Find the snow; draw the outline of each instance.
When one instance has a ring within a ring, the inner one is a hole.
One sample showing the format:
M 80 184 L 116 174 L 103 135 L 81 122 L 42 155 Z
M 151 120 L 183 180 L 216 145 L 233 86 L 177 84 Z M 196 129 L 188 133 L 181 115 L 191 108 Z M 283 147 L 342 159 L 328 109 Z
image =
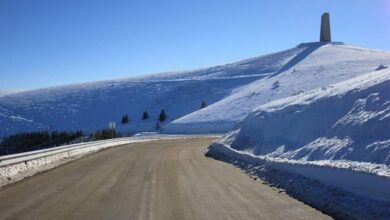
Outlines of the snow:
M 140 77 L 40 89 L 4 95 L 0 95 L 0 137 L 23 131 L 50 130 L 82 130 L 86 132 L 104 128 L 112 121 L 117 121 L 119 131 L 138 133 L 135 137 L 147 139 L 169 137 L 154 132 L 160 109 L 167 111 L 168 120 L 161 124 L 164 133 L 181 134 L 215 134 L 229 132 L 209 147 L 208 155 L 230 162 L 260 177 L 287 188 L 291 194 L 329 213 L 337 212 L 342 217 L 368 219 L 390 219 L 390 122 L 390 53 L 341 43 L 307 43 L 288 50 L 218 66 L 188 71 L 163 73 Z M 91 151 L 87 150 L 73 154 L 59 154 L 32 162 L 19 163 L 7 173 L 14 179 L 28 175 L 72 159 Z M 130 120 L 129 125 L 119 125 L 122 114 L 129 114 Z M 148 111 L 150 119 L 141 120 L 143 111 Z M 200 109 L 202 101 L 207 102 L 207 107 Z M 170 138 L 183 138 L 187 135 L 177 135 Z M 3 168 L 3 181 L 7 182 Z M 324 200 L 315 200 L 316 195 Z
M 268 185 L 280 193 L 285 193 L 337 219 L 390 219 L 390 203 L 383 200 L 388 198 L 389 189 L 388 182 L 384 177 L 357 172 L 346 169 L 338 169 L 330 167 L 304 164 L 300 164 L 278 163 L 274 161 L 265 160 L 253 155 L 235 150 L 220 144 L 215 144 L 210 149 L 207 155 L 232 164 L 236 167 L 242 169 L 255 180 L 260 178 L 262 183 Z M 351 188 L 358 193 L 364 192 L 370 194 L 363 196 L 355 193 L 351 193 Z M 338 187 L 331 186 L 335 184 L 346 186 L 348 190 Z
M 341 81 L 378 69 L 386 68 L 390 63 L 390 53 L 386 52 L 337 43 L 328 44 L 316 43 L 306 43 L 288 50 L 218 66 L 187 71 L 157 74 L 139 77 L 39 89 L 14 93 L 0 97 L 0 138 L 19 132 L 46 130 L 62 130 L 67 131 L 82 130 L 87 133 L 107 127 L 109 122 L 115 121 L 119 131 L 134 133 L 146 131 L 155 131 L 159 112 L 163 109 L 168 113 L 167 121 L 160 125 L 166 133 L 224 133 L 233 128 L 235 124 L 242 120 L 257 106 L 268 102 L 332 84 Z M 120 125 L 120 119 L 123 114 L 128 114 L 130 118 L 130 123 L 126 125 Z M 141 120 L 143 111 L 148 111 L 150 119 L 146 120 Z M 201 102 L 206 101 L 207 107 L 200 110 Z
M 279 69 L 269 73 L 266 77 L 262 78 L 233 90 L 230 95 L 211 105 L 204 109 L 192 113 L 178 119 L 169 124 L 164 131 L 168 133 L 221 133 L 229 131 L 236 124 L 245 118 L 256 106 L 276 100 L 305 92 L 310 90 L 327 86 L 337 82 L 343 81 L 375 70 L 379 68 L 384 68 L 390 64 L 390 53 L 386 52 L 337 43 L 330 44 L 312 43 L 299 45 L 295 51 L 295 55 L 283 66 Z M 269 59 L 279 59 L 274 55 L 268 55 Z
M 289 190 L 291 194 L 314 206 L 331 213 L 337 212 L 342 217 L 367 219 L 372 218 L 383 219 L 390 218 L 390 123 L 390 53 L 339 43 L 307 43 L 288 50 L 219 66 L 188 71 L 164 73 L 141 77 L 41 89 L 0 96 L 0 137 L 22 131 L 45 130 L 81 130 L 88 132 L 106 127 L 110 121 L 117 121 L 119 131 L 138 133 L 137 138 L 159 138 L 165 136 L 154 132 L 158 114 L 162 108 L 167 112 L 168 120 L 161 124 L 164 133 L 181 134 L 218 134 L 229 132 L 209 147 L 208 155 L 227 161 Z M 58 154 L 51 159 L 46 156 L 43 167 L 61 163 Z M 34 172 L 38 166 L 24 167 L 34 163 L 18 163 L 19 168 Z M 131 119 L 129 125 L 120 125 L 120 117 L 127 113 Z M 141 117 L 144 111 L 148 111 L 150 119 L 143 121 Z M 203 100 L 207 103 L 207 107 L 199 109 Z M 179 134 L 176 138 L 187 136 Z M 316 196 L 325 199 L 316 200 Z
M 16 91 L 4 90 L 0 90 L 0 97 L 5 96 L 9 94 L 13 93 Z
M 282 158 L 305 161 L 324 160 L 346 160 L 390 165 L 390 135 L 389 131 L 390 127 L 390 70 L 376 71 L 339 83 L 298 95 L 265 104 L 255 109 L 247 118 L 224 137 L 223 143 L 228 145 L 237 150 L 249 150 L 254 154 L 278 158 Z
M 340 198 L 334 198 L 327 188 L 332 187 L 346 191 L 349 198 L 363 198 L 367 203 L 359 205 L 375 204 L 379 207 L 371 207 L 364 213 L 359 212 L 362 217 L 374 210 L 385 216 L 390 217 L 389 209 L 390 205 L 390 79 L 390 69 L 384 68 L 337 83 L 300 94 L 261 105 L 255 108 L 243 121 L 238 124 L 228 133 L 210 146 L 208 155 L 228 161 L 249 166 L 261 165 L 262 169 L 274 169 L 282 172 L 286 175 L 297 175 L 305 177 L 309 181 L 317 181 L 323 185 L 317 190 L 324 191 L 322 196 L 336 202 L 340 202 Z M 311 199 L 305 194 L 303 200 Z M 283 182 L 287 180 L 280 179 L 275 182 Z M 297 186 L 298 191 L 305 190 Z M 358 203 L 351 201 L 352 206 Z
M 158 115 L 162 108 L 167 112 L 168 118 L 161 126 L 169 133 L 224 133 L 230 129 L 247 115 L 257 105 L 338 81 L 350 78 L 356 75 L 376 69 L 381 65 L 388 66 L 390 58 L 390 53 L 335 43 L 326 45 L 318 43 L 303 44 L 288 50 L 218 66 L 188 71 L 157 74 L 147 76 L 64 86 L 38 89 L 9 94 L 0 98 L 0 137 L 20 132 L 43 130 L 82 130 L 87 133 L 99 129 L 106 128 L 111 121 L 115 121 L 119 131 L 135 133 L 145 131 L 155 131 Z M 120 125 L 121 116 L 127 113 L 130 118 L 130 123 L 126 125 Z M 143 111 L 148 111 L 150 119 L 146 120 L 141 120 Z M 206 108 L 200 109 L 203 99 L 207 104 Z
M 229 132 L 210 146 L 206 155 L 231 163 L 248 172 L 252 176 L 256 176 L 285 191 L 289 194 L 335 217 L 351 219 L 390 219 L 390 213 L 390 73 L 390 69 L 381 68 L 376 71 L 360 75 L 354 78 L 296 95 L 264 104 L 255 108 L 243 121 L 239 123 Z
M 203 100 L 209 105 L 218 101 L 229 95 L 234 89 L 266 76 L 277 70 L 303 48 L 295 48 L 274 54 L 272 59 L 268 56 L 263 56 L 225 65 L 191 71 L 157 74 L 148 76 L 90 83 L 47 88 L 21 92 L 0 97 L 0 137 L 20 132 L 40 130 L 81 130 L 88 132 L 107 127 L 109 122 L 115 121 L 120 131 L 136 133 L 142 131 L 155 131 L 158 115 L 163 108 L 168 116 L 167 121 L 162 126 L 182 116 L 200 109 Z M 126 125 L 120 125 L 121 116 L 127 113 L 130 118 L 130 123 Z M 143 111 L 149 111 L 150 120 L 141 120 Z

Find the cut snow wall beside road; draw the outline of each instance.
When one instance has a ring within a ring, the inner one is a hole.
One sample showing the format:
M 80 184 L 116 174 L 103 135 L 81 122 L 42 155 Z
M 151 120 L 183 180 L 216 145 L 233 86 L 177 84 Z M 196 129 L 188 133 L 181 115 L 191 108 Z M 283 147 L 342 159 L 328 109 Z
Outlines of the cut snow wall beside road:
M 341 167 L 329 166 L 329 164 L 323 165 L 306 162 L 289 162 L 288 160 L 280 161 L 271 160 L 264 157 L 251 155 L 251 154 L 238 151 L 219 143 L 214 143 L 209 148 L 209 154 L 215 156 L 221 155 L 240 160 L 253 164 L 264 164 L 272 168 L 301 175 L 307 178 L 319 181 L 324 184 L 345 190 L 361 196 L 377 200 L 380 200 L 390 202 L 390 179 L 388 167 L 386 166 L 380 167 L 387 170 L 380 172 L 368 172 L 369 169 L 358 171 Z

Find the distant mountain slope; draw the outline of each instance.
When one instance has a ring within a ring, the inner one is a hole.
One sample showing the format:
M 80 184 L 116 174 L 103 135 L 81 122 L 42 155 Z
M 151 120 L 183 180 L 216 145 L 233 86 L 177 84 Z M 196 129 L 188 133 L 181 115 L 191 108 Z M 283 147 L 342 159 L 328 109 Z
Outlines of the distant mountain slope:
M 13 93 L 12 91 L 4 90 L 0 90 L 0 97 Z
M 279 70 L 297 54 L 305 48 L 294 48 L 282 52 L 245 60 L 240 62 L 213 67 L 178 73 L 166 73 L 126 79 L 99 82 L 40 89 L 11 94 L 0 98 L 0 137 L 19 132 L 45 129 L 58 130 L 76 130 L 81 129 L 87 132 L 107 127 L 110 121 L 115 121 L 119 124 L 121 116 L 127 113 L 130 118 L 130 123 L 125 126 L 118 126 L 119 130 L 135 132 L 155 129 L 159 112 L 164 108 L 169 118 L 166 123 L 192 112 L 199 110 L 203 99 L 208 105 L 218 101 L 231 94 L 235 89 L 248 84 L 256 80 L 270 75 Z M 144 111 L 148 111 L 150 119 L 142 122 L 141 117 Z
M 165 132 L 170 133 L 203 133 L 224 132 L 228 131 L 238 122 L 244 119 L 252 109 L 259 105 L 275 100 L 287 97 L 334 83 L 350 79 L 359 75 L 373 71 L 380 67 L 380 65 L 390 65 L 390 53 L 386 52 L 353 46 L 340 44 L 329 44 L 311 43 L 298 46 L 303 49 L 281 68 L 268 76 L 249 84 L 236 89 L 227 97 L 199 111 L 192 113 L 174 121 L 166 127 Z

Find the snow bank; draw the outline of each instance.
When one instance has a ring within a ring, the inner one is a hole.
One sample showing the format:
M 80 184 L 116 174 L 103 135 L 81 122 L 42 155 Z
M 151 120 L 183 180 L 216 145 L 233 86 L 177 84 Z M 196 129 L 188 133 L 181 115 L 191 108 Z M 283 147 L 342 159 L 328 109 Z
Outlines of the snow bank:
M 274 160 L 265 159 L 260 156 L 255 156 L 249 153 L 241 152 L 219 143 L 214 143 L 209 149 L 206 155 L 211 156 L 216 159 L 230 163 L 243 170 L 255 180 L 260 179 L 262 183 L 268 185 L 280 193 L 285 193 L 337 219 L 359 219 L 363 220 L 370 219 L 390 219 L 390 202 L 388 202 L 388 180 L 382 177 L 361 172 L 356 172 L 346 169 L 344 169 L 299 163 L 278 162 Z M 345 185 L 348 190 L 338 187 L 331 186 L 335 183 Z M 365 196 L 361 196 L 360 192 L 370 192 L 369 197 Z M 359 193 L 351 193 L 351 189 Z
M 389 66 L 390 62 L 390 53 L 347 45 L 337 44 L 330 44 L 312 43 L 299 45 L 295 55 L 291 57 L 289 61 L 279 69 L 269 74 L 269 76 L 259 79 L 249 84 L 240 87 L 236 89 L 228 96 L 204 109 L 192 113 L 178 119 L 168 125 L 164 131 L 168 133 L 178 133 L 182 132 L 189 133 L 227 132 L 233 128 L 235 124 L 242 120 L 256 107 L 266 103 L 326 86 L 358 76 L 375 70 L 382 66 Z M 278 59 L 277 55 L 269 58 Z
M 246 159 L 253 158 L 253 162 L 257 160 L 266 161 L 268 165 L 278 169 L 299 174 L 332 186 L 342 188 L 353 193 L 366 197 L 390 201 L 390 140 L 390 69 L 379 70 L 352 79 L 288 98 L 275 101 L 258 107 L 242 122 L 236 125 L 234 129 L 211 146 L 212 154 L 224 153 L 234 157 L 241 155 L 247 155 Z
M 308 93 L 280 100 L 263 105 L 254 110 L 250 115 L 231 132 L 225 136 L 223 142 L 235 149 L 242 151 L 250 151 L 255 155 L 264 155 L 269 157 L 308 161 L 321 160 L 346 160 L 390 165 L 390 70 L 382 70 L 373 72 L 347 81 L 312 91 Z
M 217 142 L 211 145 L 208 154 L 214 157 L 226 157 L 249 164 L 256 165 L 262 164 L 268 167 L 289 173 L 298 174 L 312 180 L 316 180 L 327 185 L 343 189 L 347 191 L 363 197 L 390 203 L 390 187 L 388 187 L 390 183 L 390 168 L 385 165 L 379 165 L 364 163 L 353 163 L 352 167 L 348 161 L 337 161 L 333 163 L 330 161 L 307 162 L 273 158 L 263 156 L 259 156 L 246 152 L 239 151 Z

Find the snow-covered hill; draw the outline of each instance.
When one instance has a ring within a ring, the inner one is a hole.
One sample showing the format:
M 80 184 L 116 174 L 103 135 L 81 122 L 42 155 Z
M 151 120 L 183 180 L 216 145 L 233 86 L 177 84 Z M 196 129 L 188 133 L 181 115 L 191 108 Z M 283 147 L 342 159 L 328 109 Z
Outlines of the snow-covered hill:
M 81 130 L 88 132 L 106 127 L 110 121 L 115 121 L 119 124 L 121 116 L 127 113 L 130 118 L 130 123 L 124 126 L 119 125 L 118 129 L 122 131 L 136 132 L 154 130 L 159 112 L 162 108 L 167 112 L 168 118 L 164 131 L 170 133 L 201 133 L 226 132 L 247 115 L 254 108 L 260 104 L 347 79 L 373 70 L 382 64 L 386 65 L 390 64 L 390 53 L 339 44 L 330 44 L 313 43 L 303 44 L 289 50 L 219 66 L 189 71 L 157 74 L 141 77 L 40 89 L 21 92 L 0 97 L 0 137 L 23 131 L 48 129 L 55 130 Z M 151 118 L 143 122 L 141 118 L 143 111 L 148 111 Z M 200 110 L 201 103 L 204 99 L 208 106 Z
M 192 113 L 174 121 L 165 130 L 165 132 L 172 133 L 182 132 L 189 133 L 197 132 L 202 133 L 215 132 L 223 133 L 229 131 L 238 122 L 244 119 L 250 111 L 259 105 L 275 100 L 283 98 L 352 78 L 356 76 L 370 72 L 377 69 L 382 65 L 386 65 L 390 64 L 390 53 L 353 46 L 340 44 L 336 43 L 324 45 L 320 43 L 311 43 L 298 46 L 295 51 L 296 55 L 285 65 L 280 69 L 271 73 L 266 77 L 244 86 L 237 88 L 227 97 L 202 110 Z M 275 57 L 270 57 L 270 59 L 278 59 Z
M 5 90 L 0 90 L 0 97 L 13 93 L 15 93 L 13 91 Z
M 168 116 L 168 122 L 195 111 L 199 110 L 203 99 L 208 105 L 223 99 L 230 94 L 237 88 L 255 81 L 281 69 L 287 63 L 304 48 L 293 48 L 293 49 L 225 65 L 184 72 L 158 74 L 141 77 L 91 83 L 40 89 L 12 94 L 0 98 L 0 137 L 19 132 L 45 129 L 60 130 L 76 130 L 81 129 L 86 132 L 107 127 L 110 121 L 116 121 L 118 125 L 122 115 L 128 113 L 131 122 L 125 126 L 119 126 L 119 130 L 134 132 L 154 130 L 160 110 L 164 109 Z M 150 119 L 142 121 L 141 116 L 144 111 L 148 111 Z

